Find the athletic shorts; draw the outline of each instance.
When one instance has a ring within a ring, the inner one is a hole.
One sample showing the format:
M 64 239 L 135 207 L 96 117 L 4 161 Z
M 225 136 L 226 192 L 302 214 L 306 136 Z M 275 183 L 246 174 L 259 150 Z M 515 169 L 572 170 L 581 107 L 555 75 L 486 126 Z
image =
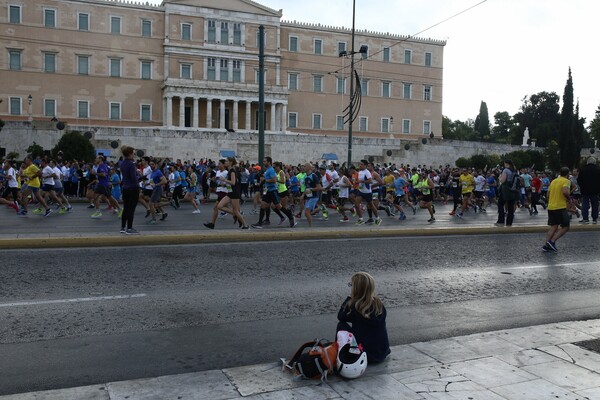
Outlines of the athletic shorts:
M 466 197 L 470 197 L 472 193 L 473 192 L 465 192 L 461 194 L 463 195 L 461 196 Z
M 54 190 L 57 195 L 63 194 L 61 193 L 64 193 L 64 188 L 63 186 L 59 187 L 56 187 L 55 185 Z
M 151 202 L 156 204 L 161 202 L 160 201 L 160 200 L 163 194 L 163 191 L 162 186 L 155 186 L 150 197 Z
M 289 197 L 287 196 L 289 196 L 289 192 L 287 189 L 286 191 L 280 192 L 278 194 L 279 198 Z
M 217 201 L 219 202 L 225 197 L 229 195 L 229 193 L 227 192 L 223 192 L 219 191 L 218 193 L 217 191 Z
M 240 190 L 235 190 L 235 189 L 227 194 L 229 198 L 233 200 L 237 200 L 241 199 L 241 187 Z
M 482 191 L 475 191 L 474 192 L 473 191 L 475 198 L 479 199 L 483 198 L 484 192 Z
M 94 192 L 97 195 L 103 195 L 108 197 L 112 195 L 111 194 L 109 188 L 106 186 L 100 185 L 96 185 Z
M 41 190 L 45 192 L 54 191 L 54 185 L 47 184 L 43 184 L 41 188 Z
M 306 210 L 307 209 L 311 211 L 314 211 L 316 207 L 318 202 L 318 198 L 316 197 L 312 197 L 310 198 L 306 198 L 305 201 L 304 209 Z
M 373 193 L 364 193 L 358 190 L 354 193 L 358 197 L 360 197 L 368 203 L 372 202 L 373 200 Z
M 400 205 L 403 200 L 404 202 L 404 198 L 405 196 L 403 195 L 401 196 L 395 196 L 394 202 L 395 203 L 393 204 Z
M 433 200 L 433 196 L 432 194 L 428 194 L 426 195 L 422 195 L 420 201 L 425 202 L 432 202 Z
M 3 192 L 2 197 L 2 198 L 6 199 L 8 196 L 12 194 L 13 201 L 18 199 L 18 188 L 16 187 L 6 187 Z
M 268 204 L 270 203 L 275 204 L 275 205 L 280 204 L 280 199 L 278 194 L 276 190 L 268 191 L 268 192 L 262 196 L 262 201 Z
M 153 193 L 153 191 L 154 190 L 145 188 L 141 190 L 143 191 L 142 192 L 143 196 L 147 197 L 151 197 Z
M 560 209 L 558 210 L 548 210 L 548 225 L 551 226 L 559 225 L 562 227 L 570 227 L 570 218 L 567 209 Z

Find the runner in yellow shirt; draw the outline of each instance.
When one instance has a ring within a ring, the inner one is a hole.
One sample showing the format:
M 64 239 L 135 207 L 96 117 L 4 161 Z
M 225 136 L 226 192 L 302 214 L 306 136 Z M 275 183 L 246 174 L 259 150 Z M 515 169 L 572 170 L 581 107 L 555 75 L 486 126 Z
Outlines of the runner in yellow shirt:
M 467 207 L 471 202 L 471 198 L 473 190 L 475 185 L 475 181 L 473 175 L 465 168 L 460 176 L 460 182 L 462 189 L 462 209 L 459 215 L 461 218 L 467 209 Z
M 27 209 L 27 199 L 30 194 L 33 194 L 36 198 L 41 206 L 45 208 L 44 216 L 49 216 L 52 212 L 47 205 L 41 194 L 39 177 L 41 176 L 41 170 L 34 164 L 31 156 L 27 156 L 25 159 L 25 167 L 20 175 L 26 179 L 26 184 L 21 187 L 21 204 L 22 208 L 19 212 L 19 215 L 26 216 L 28 212 Z
M 571 189 L 571 182 L 568 178 L 569 174 L 569 168 L 563 167 L 560 171 L 560 176 L 551 182 L 548 193 L 548 224 L 550 227 L 546 235 L 546 242 L 542 248 L 543 252 L 557 252 L 556 241 L 567 233 L 570 227 L 570 218 L 567 209 L 567 204 L 570 199 Z

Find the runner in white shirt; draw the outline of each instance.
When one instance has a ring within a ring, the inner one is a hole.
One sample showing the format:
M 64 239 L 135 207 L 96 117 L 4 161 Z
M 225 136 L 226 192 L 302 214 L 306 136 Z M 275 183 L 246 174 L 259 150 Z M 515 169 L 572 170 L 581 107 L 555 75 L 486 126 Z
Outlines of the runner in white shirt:
M 63 205 L 58 214 L 64 214 L 67 212 L 72 211 L 72 207 L 68 201 L 64 194 L 63 177 L 61 169 L 57 166 L 55 160 L 50 160 L 50 166 L 53 170 L 56 177 L 55 181 L 54 190 L 56 195 L 61 201 Z
M 8 205 L 13 208 L 18 212 L 19 210 L 19 191 L 16 172 L 11 162 L 6 160 L 3 165 L 5 172 L 5 176 L 7 183 L 4 189 L 0 198 L 0 204 L 4 204 Z M 9 195 L 12 196 L 12 201 L 7 200 Z
M 365 224 L 362 215 L 361 204 L 363 200 L 367 203 L 367 210 L 370 210 L 376 217 L 375 221 L 376 226 L 381 224 L 381 219 L 379 218 L 377 210 L 373 203 L 373 198 L 371 186 L 372 182 L 372 174 L 367 170 L 368 160 L 361 160 L 359 165 L 358 180 L 357 179 L 358 188 L 355 192 L 355 208 L 359 218 L 356 224 L 359 225 Z M 371 218 L 366 222 L 373 222 Z
M 42 174 L 42 184 L 41 189 L 44 197 L 47 194 L 53 202 L 57 203 L 59 207 L 64 207 L 66 210 L 66 207 L 63 203 L 57 196 L 55 190 L 55 177 L 59 182 L 61 177 L 56 175 L 54 170 L 48 161 L 44 159 L 41 160 Z M 39 209 L 40 213 L 42 211 L 40 207 Z
M 486 208 L 485 186 L 487 182 L 486 178 L 485 178 L 480 170 L 476 172 L 474 179 L 475 185 L 474 192 L 475 202 L 481 214 L 486 212 L 485 206 Z

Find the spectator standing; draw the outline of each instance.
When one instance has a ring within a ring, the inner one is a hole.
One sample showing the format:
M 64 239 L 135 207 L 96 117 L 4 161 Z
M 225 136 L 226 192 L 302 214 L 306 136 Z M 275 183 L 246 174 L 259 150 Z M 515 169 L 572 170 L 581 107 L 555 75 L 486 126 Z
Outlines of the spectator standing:
M 596 159 L 593 157 L 589 157 L 585 166 L 579 171 L 578 182 L 582 197 L 582 218 L 581 223 L 589 223 L 589 209 L 591 204 L 591 212 L 592 222 L 596 225 L 598 221 L 600 188 L 600 167 L 598 167 Z
M 133 147 L 129 146 L 123 146 L 121 149 L 124 159 L 121 165 L 122 183 L 123 211 L 121 219 L 121 228 L 120 232 L 130 235 L 139 234 L 133 227 L 133 221 L 136 207 L 138 202 L 140 187 L 138 182 L 138 178 L 135 165 L 133 161 L 134 153 Z

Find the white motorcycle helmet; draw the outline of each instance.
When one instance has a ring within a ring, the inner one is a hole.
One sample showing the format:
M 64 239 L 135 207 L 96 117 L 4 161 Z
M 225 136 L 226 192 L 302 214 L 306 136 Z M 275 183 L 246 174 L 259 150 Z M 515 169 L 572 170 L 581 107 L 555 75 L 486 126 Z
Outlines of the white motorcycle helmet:
M 339 349 L 336 361 L 337 370 L 340 376 L 349 379 L 354 379 L 363 375 L 367 367 L 367 356 L 366 352 L 362 351 L 357 347 L 351 346 L 351 344 L 347 344 Z

